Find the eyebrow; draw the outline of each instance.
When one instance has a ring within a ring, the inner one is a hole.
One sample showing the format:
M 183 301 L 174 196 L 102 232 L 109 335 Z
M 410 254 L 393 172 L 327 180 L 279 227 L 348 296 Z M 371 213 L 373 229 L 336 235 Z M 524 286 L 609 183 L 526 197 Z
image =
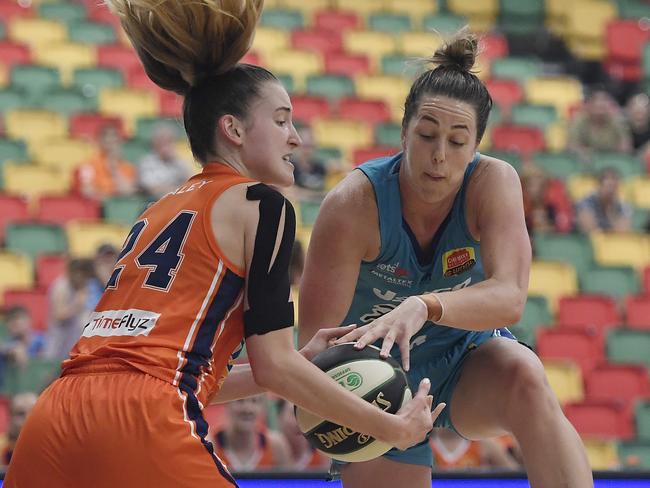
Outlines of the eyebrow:
M 440 124 L 438 120 L 436 118 L 429 115 L 422 115 L 421 118 L 432 122 L 439 126 Z M 470 132 L 468 127 L 464 124 L 456 124 L 451 126 L 452 129 L 464 129 L 468 132 Z
M 291 113 L 291 109 L 290 107 L 286 107 L 282 106 L 284 107 L 280 107 L 275 110 L 276 112 L 279 111 L 285 111 Z

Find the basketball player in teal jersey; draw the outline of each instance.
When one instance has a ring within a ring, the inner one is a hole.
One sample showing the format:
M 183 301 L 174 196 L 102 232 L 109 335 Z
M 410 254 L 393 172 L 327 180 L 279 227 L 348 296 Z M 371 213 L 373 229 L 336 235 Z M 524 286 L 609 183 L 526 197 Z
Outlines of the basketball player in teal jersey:
M 534 488 L 593 487 L 591 472 L 579 436 L 564 415 L 545 378 L 543 366 L 532 350 L 517 342 L 505 327 L 519 321 L 526 301 L 531 251 L 524 220 L 521 186 L 516 171 L 505 162 L 476 153 L 493 103 L 483 83 L 470 71 L 476 58 L 477 38 L 463 30 L 435 54 L 432 61 L 437 67 L 422 74 L 414 83 L 407 98 L 402 126 L 402 153 L 363 164 L 335 188 L 324 201 L 313 230 L 300 292 L 300 341 L 302 345 L 320 329 L 331 324 L 357 323 L 359 327 L 336 342 L 358 340 L 358 349 L 380 340 L 383 355 L 390 353 L 401 360 L 413 386 L 423 377 L 431 377 L 433 398 L 447 404 L 435 425 L 452 428 L 469 440 L 512 433 L 521 446 L 531 484 Z M 344 488 L 430 487 L 432 450 L 426 441 L 405 451 L 394 449 L 379 459 L 342 466 L 341 472 Z

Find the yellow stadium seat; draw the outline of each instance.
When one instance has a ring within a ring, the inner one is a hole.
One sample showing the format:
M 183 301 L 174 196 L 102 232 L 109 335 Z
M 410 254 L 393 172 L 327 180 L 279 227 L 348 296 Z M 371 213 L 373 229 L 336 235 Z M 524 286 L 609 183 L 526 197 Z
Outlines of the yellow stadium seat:
M 383 56 L 394 53 L 398 50 L 398 45 L 396 36 L 387 33 L 374 31 L 348 31 L 343 34 L 343 41 L 344 49 L 350 53 L 367 55 L 371 60 L 375 69 L 379 67 L 380 61 Z
M 288 74 L 292 76 L 296 84 L 296 88 L 300 90 L 304 89 L 306 76 L 318 74 L 324 72 L 324 64 L 321 54 L 313 51 L 303 51 L 287 49 L 276 51 L 269 55 L 266 63 L 270 70 L 279 73 Z
M 53 20 L 38 18 L 15 18 L 8 25 L 9 29 L 8 38 L 13 41 L 23 43 L 33 47 L 42 44 L 56 43 L 64 41 L 67 37 L 67 28 L 63 23 Z
M 591 233 L 591 239 L 595 262 L 604 266 L 630 266 L 638 268 L 643 267 L 650 264 L 650 236 L 642 234 L 628 233 Z
M 602 60 L 607 50 L 604 40 L 607 23 L 617 17 L 617 10 L 613 2 L 591 0 L 573 1 L 567 12 L 566 36 L 568 36 L 568 43 L 573 53 L 582 58 L 590 60 Z
M 347 161 L 351 161 L 351 154 L 354 149 L 368 146 L 372 144 L 373 140 L 373 132 L 371 126 L 364 122 L 350 120 L 334 119 L 318 119 L 313 122 L 313 127 L 315 138 L 324 146 L 329 146 L 338 147 L 343 151 L 344 157 Z
M 602 61 L 606 54 L 607 49 L 603 40 L 569 39 L 568 45 L 573 54 L 578 58 L 591 61 Z
M 630 180 L 629 187 L 631 200 L 634 206 L 638 208 L 650 209 L 650 177 L 637 177 Z
M 435 52 L 442 44 L 442 39 L 436 33 L 430 32 L 404 32 L 399 38 L 399 46 L 401 51 L 408 56 L 415 56 L 428 58 L 432 57 Z
M 34 156 L 34 161 L 38 164 L 58 169 L 64 172 L 70 173 L 93 156 L 95 149 L 94 145 L 87 141 L 71 139 L 61 139 L 47 140 L 32 145 L 32 152 Z
M 471 1 L 461 0 L 447 0 L 447 6 L 450 11 L 458 15 L 464 16 L 468 19 L 470 28 L 474 31 L 479 32 L 486 32 L 492 29 L 496 21 L 498 10 L 498 0 L 475 0 Z
M 480 143 L 478 147 L 478 150 L 482 152 L 489 152 L 492 143 L 491 142 L 491 127 L 487 126 L 484 133 Z
M 67 136 L 67 125 L 65 117 L 57 113 L 44 110 L 39 110 L 22 109 L 9 111 L 5 116 L 5 121 L 7 133 L 11 138 L 20 139 L 25 139 L 29 144 L 48 139 L 63 138 Z
M 273 4 L 271 4 L 267 1 L 265 1 L 265 8 L 275 7 L 279 8 L 294 9 L 310 15 L 317 10 L 324 10 L 332 6 L 332 0 L 311 0 L 307 1 L 303 0 L 274 0 Z
M 567 123 L 560 121 L 548 126 L 545 131 L 545 138 L 547 149 L 553 152 L 563 152 L 567 148 L 568 130 Z
M 568 117 L 570 108 L 575 105 L 581 103 L 583 98 L 582 85 L 578 79 L 572 77 L 551 76 L 547 77 L 541 77 L 529 78 L 525 83 L 524 89 L 527 101 L 531 104 L 556 106 L 557 114 L 564 118 Z
M 591 466 L 592 470 L 611 470 L 620 468 L 620 462 L 618 454 L 617 443 L 615 440 L 588 438 L 584 438 L 583 441 L 590 466 Z
M 159 101 L 154 92 L 142 89 L 116 88 L 105 88 L 99 94 L 99 112 L 105 115 L 122 117 L 125 122 L 125 126 L 129 134 L 133 134 L 136 126 L 137 119 L 143 117 L 153 117 L 157 115 L 159 110 Z
M 25 195 L 34 202 L 36 198 L 42 195 L 63 195 L 69 192 L 71 185 L 71 175 L 59 169 L 35 165 L 13 164 L 6 164 L 4 168 L 4 187 L 5 191 L 12 194 Z
M 298 226 L 296 230 L 296 240 L 300 242 L 305 252 L 306 252 L 308 248 L 312 230 L 310 227 Z M 296 208 L 300 207 L 296 204 Z
M 0 64 L 0 86 L 1 88 L 5 88 L 10 84 L 9 70 L 8 66 L 4 64 Z
M 586 175 L 578 174 L 570 177 L 567 182 L 567 187 L 571 198 L 573 202 L 578 202 L 592 193 L 598 188 L 597 178 Z
M 267 57 L 266 55 L 275 51 L 287 49 L 290 45 L 290 37 L 288 32 L 273 28 L 261 26 L 256 28 L 254 41 L 252 46 L 252 50 L 262 53 Z
M 183 161 L 186 161 L 192 164 L 193 168 L 194 166 L 197 171 L 195 172 L 200 172 L 201 168 L 200 164 L 195 162 L 194 157 L 191 151 L 188 140 L 180 140 L 175 145 L 177 157 Z
M 384 11 L 386 10 L 386 0 L 356 0 L 352 1 L 348 0 L 334 0 L 334 6 L 338 9 L 352 11 L 363 17 L 365 17 L 373 13 Z
M 581 370 L 578 364 L 570 361 L 552 360 L 544 360 L 543 363 L 546 375 L 550 385 L 558 398 L 559 402 L 563 404 L 574 402 L 581 402 L 584 398 L 583 380 Z
M 92 257 L 100 245 L 104 243 L 109 243 L 120 249 L 129 231 L 127 227 L 121 225 L 99 222 L 77 221 L 71 221 L 66 226 L 66 232 L 68 240 L 70 255 L 76 257 Z
M 412 16 L 411 17 L 415 20 L 420 22 L 427 15 L 436 13 L 438 9 L 438 2 L 429 0 L 387 0 L 386 5 L 386 11 Z
M 20 289 L 27 290 L 32 288 L 34 284 L 34 278 L 31 260 L 25 255 L 21 255 L 8 252 L 0 252 L 0 306 L 2 303 L 5 289 Z
M 553 32 L 559 35 L 564 35 L 566 28 L 566 21 L 567 11 L 571 4 L 565 0 L 545 0 L 546 19 L 546 26 Z
M 403 110 L 404 102 L 410 90 L 410 83 L 404 78 L 399 76 L 383 75 L 374 76 L 363 75 L 355 77 L 356 92 L 359 98 L 381 100 L 387 103 L 391 110 L 393 121 L 401 121 L 403 114 Z
M 34 55 L 37 62 L 43 65 L 55 67 L 59 69 L 63 84 L 69 84 L 72 82 L 74 70 L 78 68 L 85 68 L 97 66 L 97 54 L 95 46 L 87 44 L 64 42 L 62 43 L 50 43 L 37 46 L 34 50 Z
M 557 310 L 557 302 L 560 297 L 565 296 L 571 296 L 576 294 L 578 290 L 576 271 L 574 267 L 566 263 L 547 261 L 533 261 L 531 267 L 528 294 L 542 296 L 546 298 L 552 311 Z

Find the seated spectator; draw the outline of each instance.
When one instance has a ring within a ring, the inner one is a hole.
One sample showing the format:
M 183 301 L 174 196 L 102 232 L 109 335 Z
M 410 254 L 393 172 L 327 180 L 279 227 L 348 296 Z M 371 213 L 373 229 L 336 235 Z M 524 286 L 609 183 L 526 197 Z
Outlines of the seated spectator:
M 302 126 L 297 128 L 302 142 L 294 151 L 291 160 L 294 165 L 294 177 L 296 186 L 303 189 L 321 192 L 324 188 L 326 173 L 325 162 L 318 158 L 315 151 L 317 146 L 314 137 L 312 129 L 308 126 Z
M 571 226 L 571 214 L 568 210 L 569 205 L 567 201 L 566 208 L 561 204 L 558 198 L 552 198 L 550 184 L 549 180 L 543 171 L 534 166 L 529 166 L 523 172 L 521 177 L 526 225 L 531 236 L 536 232 L 565 232 L 569 230 Z
M 433 451 L 434 463 L 434 470 L 441 471 L 495 469 L 517 469 L 520 465 L 496 439 L 486 439 L 479 441 L 474 441 L 463 438 L 454 431 L 446 428 L 434 428 L 429 441 Z
M 604 151 L 629 153 L 631 149 L 631 142 L 630 131 L 623 117 L 619 106 L 609 93 L 602 89 L 596 89 L 591 94 L 580 111 L 575 116 L 569 129 L 569 148 L 580 156 L 583 161 L 588 162 L 591 158 L 592 152 Z
M 295 471 L 303 471 L 312 470 L 327 471 L 330 465 L 330 459 L 309 444 L 307 440 L 303 435 L 299 428 L 295 417 L 293 404 L 290 403 L 283 399 L 279 399 L 277 403 L 278 407 L 278 420 L 280 430 L 288 442 L 290 458 L 288 469 Z
M 12 364 L 20 366 L 25 366 L 30 359 L 40 356 L 43 352 L 45 343 L 42 335 L 33 331 L 31 318 L 28 311 L 24 306 L 16 305 L 9 308 L 5 314 L 8 337 L 0 344 L 0 354 L 2 365 Z
M 599 184 L 596 191 L 577 204 L 577 219 L 578 229 L 585 234 L 595 231 L 616 232 L 627 232 L 631 230 L 632 208 L 621 201 L 619 193 L 620 177 L 618 171 L 612 168 L 604 168 L 599 175 Z
M 99 152 L 92 160 L 82 166 L 79 171 L 80 188 L 82 193 L 90 198 L 101 200 L 108 197 L 117 196 L 125 196 L 133 194 L 136 189 L 136 169 L 132 164 L 122 159 L 121 151 L 122 145 L 121 137 L 118 130 L 112 126 L 106 126 L 99 132 Z
M 260 395 L 228 403 L 225 427 L 214 435 L 214 444 L 216 453 L 227 465 L 230 470 L 239 472 L 244 471 L 252 471 L 277 468 L 286 468 L 289 463 L 289 449 L 286 439 L 278 432 L 266 429 L 262 421 L 262 416 L 265 409 L 265 396 Z
M 50 302 L 46 356 L 51 359 L 63 360 L 67 358 L 70 350 L 79 338 L 82 332 L 89 313 L 94 309 L 101 294 L 101 287 L 94 283 L 95 277 L 92 261 L 87 259 L 73 259 L 68 262 L 66 273 L 53 282 L 49 291 L 49 298 Z
M 626 115 L 632 139 L 632 146 L 634 151 L 642 154 L 650 150 L 650 99 L 646 93 L 640 93 L 631 97 L 626 104 Z
M 188 162 L 181 160 L 178 156 L 176 150 L 176 131 L 168 124 L 159 124 L 154 129 L 151 142 L 153 151 L 142 158 L 139 164 L 138 175 L 139 185 L 145 193 L 157 200 L 182 185 L 192 174 L 192 170 Z
M 107 283 L 113 272 L 119 252 L 112 244 L 106 243 L 98 246 L 93 263 L 95 276 L 97 280 L 98 292 L 97 300 L 98 302 Z
M 6 468 L 9 464 L 17 439 L 28 415 L 33 408 L 37 401 L 37 395 L 32 392 L 24 392 L 14 395 L 11 400 L 10 413 L 7 435 L 7 443 L 3 451 L 2 462 Z

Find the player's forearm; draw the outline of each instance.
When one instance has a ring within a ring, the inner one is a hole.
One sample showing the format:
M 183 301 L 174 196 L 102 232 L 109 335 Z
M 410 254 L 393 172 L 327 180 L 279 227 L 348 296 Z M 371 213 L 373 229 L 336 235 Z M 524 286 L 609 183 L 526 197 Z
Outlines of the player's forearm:
M 257 395 L 263 393 L 265 390 L 255 382 L 250 366 L 247 362 L 246 364 L 235 364 L 224 381 L 217 395 L 212 399 L 211 404 L 227 403 L 232 401 Z

